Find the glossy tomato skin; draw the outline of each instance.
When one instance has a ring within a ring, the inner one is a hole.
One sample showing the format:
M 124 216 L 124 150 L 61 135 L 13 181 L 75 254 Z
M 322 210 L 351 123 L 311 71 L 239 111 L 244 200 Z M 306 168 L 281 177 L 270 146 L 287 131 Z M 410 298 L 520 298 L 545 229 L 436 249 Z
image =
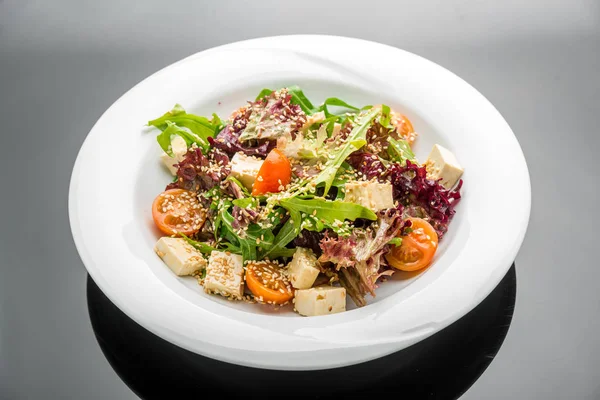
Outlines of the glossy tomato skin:
M 410 120 L 405 116 L 401 114 L 393 113 L 391 120 L 392 124 L 396 127 L 396 129 L 401 137 L 407 141 L 410 146 L 412 146 L 416 138 L 416 134 L 414 130 L 413 126 Z
M 423 269 L 430 265 L 437 249 L 438 243 L 438 237 L 433 227 L 426 221 L 420 218 L 408 218 L 411 222 L 411 231 L 408 235 L 402 236 L 402 244 L 399 246 L 393 246 L 389 253 L 385 257 L 389 264 L 395 268 L 404 271 L 415 271 Z
M 252 195 L 256 196 L 268 193 L 276 193 L 280 191 L 291 182 L 292 171 L 290 162 L 280 149 L 274 148 L 267 156 L 260 169 L 252 189 Z
M 274 263 L 266 261 L 248 262 L 245 278 L 247 287 L 258 300 L 265 303 L 279 305 L 289 302 L 294 297 L 294 292 L 282 268 Z
M 181 233 L 188 236 L 194 234 L 200 230 L 206 219 L 206 212 L 201 206 L 195 193 L 182 189 L 170 189 L 163 192 L 156 197 L 152 206 L 152 213 L 153 219 L 158 229 L 166 235 L 175 235 Z

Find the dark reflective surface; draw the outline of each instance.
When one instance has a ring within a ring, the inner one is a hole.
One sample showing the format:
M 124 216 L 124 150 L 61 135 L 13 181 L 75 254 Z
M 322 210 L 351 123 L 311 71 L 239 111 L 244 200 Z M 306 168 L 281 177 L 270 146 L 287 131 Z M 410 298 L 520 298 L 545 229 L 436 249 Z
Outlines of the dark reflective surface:
M 130 319 L 108 300 L 88 275 L 87 285 L 88 307 L 93 328 L 101 348 L 111 365 L 124 382 L 143 399 L 166 398 L 184 398 L 192 395 L 197 396 L 213 391 L 224 396 L 268 398 L 286 396 L 324 399 L 379 394 L 396 394 L 406 399 L 455 399 L 467 390 L 479 377 L 496 355 L 507 333 L 513 315 L 516 292 L 516 276 L 514 264 L 496 289 L 477 307 L 457 322 L 427 339 L 407 349 L 367 363 L 332 370 L 299 372 L 262 370 L 234 365 L 206 358 L 180 348 L 152 334 Z

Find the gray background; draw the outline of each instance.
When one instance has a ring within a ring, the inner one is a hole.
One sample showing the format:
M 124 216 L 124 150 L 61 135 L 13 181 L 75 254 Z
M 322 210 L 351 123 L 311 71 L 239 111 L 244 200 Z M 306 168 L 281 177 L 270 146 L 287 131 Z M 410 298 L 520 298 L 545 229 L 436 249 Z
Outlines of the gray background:
M 147 2 L 93 1 L 0 1 L 0 134 L 3 152 L 0 156 L 2 227 L 0 231 L 0 398 L 39 398 L 132 399 L 136 396 L 120 381 L 101 353 L 90 326 L 85 297 L 86 273 L 72 241 L 67 214 L 68 183 L 76 154 L 91 126 L 114 100 L 149 74 L 191 53 L 237 40 L 277 34 L 310 33 L 345 35 L 378 41 L 412 51 L 450 69 L 479 89 L 500 111 L 512 127 L 524 150 L 531 174 L 533 201 L 529 232 L 517 259 L 518 294 L 513 322 L 503 347 L 486 372 L 465 395 L 463 399 L 600 399 L 600 270 L 597 262 L 598 200 L 600 84 L 600 2 L 591 0 L 559 1 L 417 1 L 395 2 L 299 1 L 206 2 L 194 1 Z M 106 159 L 122 157 L 116 148 Z

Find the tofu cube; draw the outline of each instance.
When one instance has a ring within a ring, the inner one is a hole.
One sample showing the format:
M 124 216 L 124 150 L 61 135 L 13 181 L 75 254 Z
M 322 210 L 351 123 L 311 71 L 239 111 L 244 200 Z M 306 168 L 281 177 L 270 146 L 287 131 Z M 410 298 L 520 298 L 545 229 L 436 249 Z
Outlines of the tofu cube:
M 174 136 L 171 141 L 171 147 L 173 154 L 173 158 L 164 152 L 161 154 L 160 158 L 163 163 L 167 168 L 172 175 L 176 175 L 178 169 L 173 165 L 182 161 L 185 156 L 187 152 L 187 145 L 185 141 L 182 137 L 178 136 Z
M 171 174 L 171 175 L 175 176 L 177 172 L 178 168 L 174 165 L 180 162 L 175 158 L 168 155 L 167 153 L 163 152 L 160 156 L 161 161 L 166 167 Z
M 432 149 L 425 164 L 429 178 L 435 180 L 441 179 L 441 183 L 445 188 L 450 189 L 458 182 L 464 171 L 458 162 L 455 156 L 452 152 L 436 143 Z
M 332 314 L 342 312 L 346 310 L 346 291 L 343 287 L 323 286 L 313 288 L 297 290 L 295 294 L 295 310 L 300 314 L 306 316 L 315 316 Z
M 226 297 L 230 297 L 234 299 L 241 299 L 243 296 L 243 274 L 244 272 L 242 256 L 228 252 L 212 251 L 206 269 L 206 275 L 204 279 L 204 290 L 208 293 L 219 294 Z
M 287 269 L 288 276 L 293 287 L 297 289 L 307 289 L 312 287 L 320 271 L 319 264 L 315 255 L 311 249 L 298 247 L 295 252 L 291 261 Z
M 263 163 L 263 160 L 250 156 L 248 156 L 242 153 L 236 153 L 231 160 L 231 170 L 230 175 L 237 179 L 241 183 L 249 190 L 251 190 L 254 182 Z
M 347 182 L 345 185 L 345 196 L 344 201 L 356 203 L 375 211 L 377 211 L 394 207 L 393 194 L 393 189 L 391 183 L 384 183 L 361 181 L 357 181 L 353 182 Z
M 181 276 L 191 275 L 195 272 L 203 270 L 207 266 L 207 262 L 204 256 L 182 238 L 162 237 L 157 242 L 154 249 L 157 254 L 164 262 L 176 275 Z

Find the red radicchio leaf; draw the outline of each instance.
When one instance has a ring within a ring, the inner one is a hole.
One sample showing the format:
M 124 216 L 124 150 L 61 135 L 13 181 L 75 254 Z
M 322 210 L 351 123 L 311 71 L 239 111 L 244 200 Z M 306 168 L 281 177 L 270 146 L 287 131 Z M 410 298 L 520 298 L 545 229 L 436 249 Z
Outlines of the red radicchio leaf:
M 382 175 L 385 170 L 385 166 L 383 164 L 377 156 L 373 154 L 365 152 L 354 152 L 349 156 L 347 160 L 350 165 L 364 176 L 369 180 L 376 177 L 381 180 Z
M 361 307 L 366 304 L 365 296 L 368 292 L 375 297 L 376 281 L 383 275 L 391 275 L 393 271 L 382 269 L 384 262 L 383 257 L 389 250 L 388 241 L 397 236 L 405 224 L 402 215 L 402 209 L 380 210 L 376 230 L 370 229 L 362 230 L 347 237 L 330 237 L 326 234 L 320 245 L 323 253 L 318 260 L 322 262 L 332 262 L 336 264 L 336 269 L 340 271 L 340 281 L 356 304 Z
M 426 168 L 407 161 L 405 166 L 394 164 L 389 167 L 387 173 L 393 186 L 394 199 L 406 206 L 406 215 L 417 216 L 428 220 L 432 225 L 441 239 L 448 229 L 448 225 L 455 212 L 455 207 L 461 198 L 460 191 L 464 181 L 460 180 L 456 188 L 452 190 L 445 189 L 438 181 L 428 179 Z
M 195 191 L 205 191 L 210 189 L 225 179 L 228 175 L 230 171 L 229 158 L 226 154 L 217 149 L 212 149 L 206 157 L 200 148 L 191 148 L 186 154 L 182 161 L 176 165 L 178 166 L 177 174 L 178 180 L 168 185 L 166 189 L 179 188 Z

